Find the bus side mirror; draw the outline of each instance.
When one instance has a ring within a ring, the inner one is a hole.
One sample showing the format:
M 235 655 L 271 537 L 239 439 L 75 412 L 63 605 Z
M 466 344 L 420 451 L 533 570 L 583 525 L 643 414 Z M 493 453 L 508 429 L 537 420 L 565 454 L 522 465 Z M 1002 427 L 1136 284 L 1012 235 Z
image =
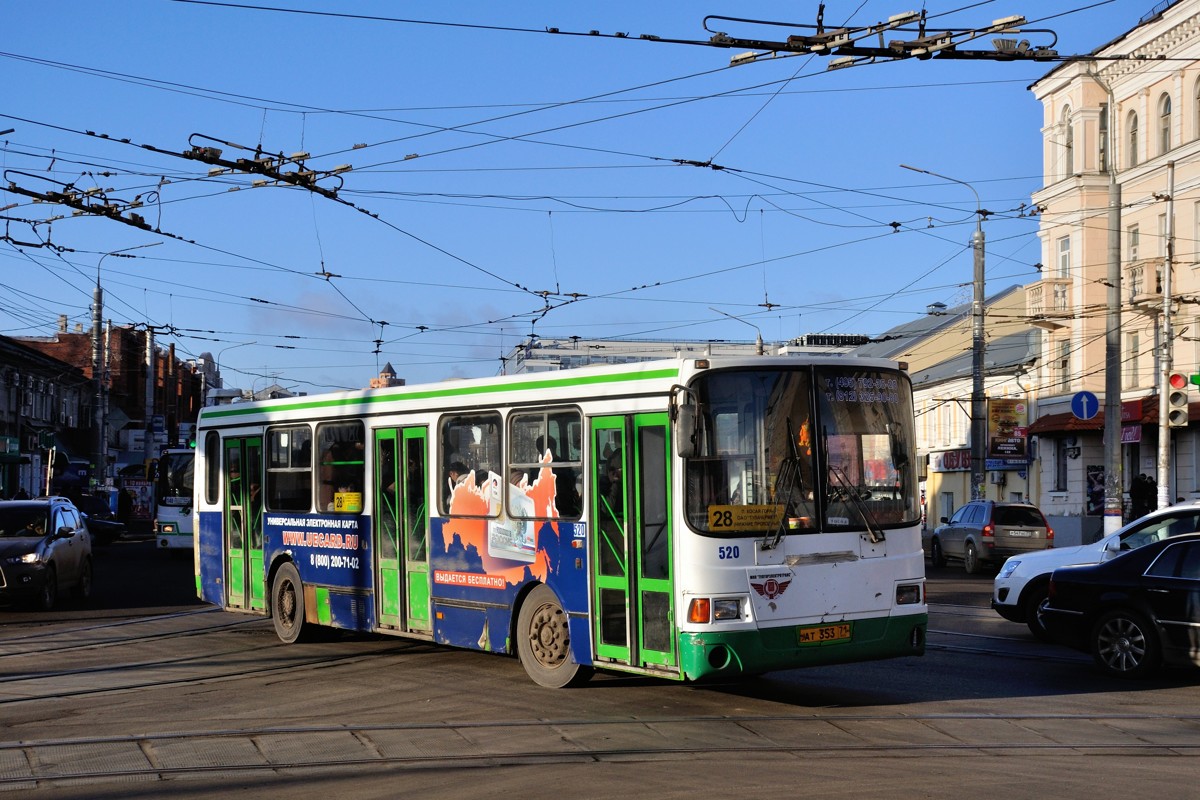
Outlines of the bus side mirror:
M 678 455 L 682 458 L 690 458 L 696 456 L 696 417 L 695 406 L 690 404 L 680 404 L 675 408 L 674 435 Z

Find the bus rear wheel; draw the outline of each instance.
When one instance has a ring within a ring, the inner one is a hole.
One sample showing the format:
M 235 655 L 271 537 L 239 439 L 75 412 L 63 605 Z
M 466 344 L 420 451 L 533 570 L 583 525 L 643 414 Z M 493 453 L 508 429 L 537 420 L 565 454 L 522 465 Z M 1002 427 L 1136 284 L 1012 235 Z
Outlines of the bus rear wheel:
M 592 668 L 578 664 L 571 658 L 568 619 L 553 591 L 544 585 L 538 585 L 528 596 L 522 604 L 518 619 L 517 634 L 518 655 L 525 670 L 535 683 L 548 688 L 561 688 L 578 685 L 587 681 L 593 673 Z
M 303 584 L 293 563 L 284 563 L 278 570 L 272 584 L 271 595 L 271 613 L 275 630 L 280 640 L 289 644 L 304 640 L 308 635 L 306 619 Z

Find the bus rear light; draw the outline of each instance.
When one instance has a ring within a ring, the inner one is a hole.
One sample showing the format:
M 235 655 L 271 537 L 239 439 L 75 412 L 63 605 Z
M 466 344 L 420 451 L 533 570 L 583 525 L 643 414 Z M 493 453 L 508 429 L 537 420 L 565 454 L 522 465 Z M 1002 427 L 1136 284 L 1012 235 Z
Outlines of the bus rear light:
M 741 604 L 739 600 L 735 599 L 716 599 L 712 603 L 714 620 L 734 620 L 741 618 Z
M 902 584 L 897 586 L 896 593 L 896 601 L 897 605 L 903 605 L 920 604 L 922 601 L 922 584 Z
M 710 600 L 707 598 L 693 598 L 690 602 L 688 612 L 688 621 L 692 623 L 706 624 L 710 622 Z

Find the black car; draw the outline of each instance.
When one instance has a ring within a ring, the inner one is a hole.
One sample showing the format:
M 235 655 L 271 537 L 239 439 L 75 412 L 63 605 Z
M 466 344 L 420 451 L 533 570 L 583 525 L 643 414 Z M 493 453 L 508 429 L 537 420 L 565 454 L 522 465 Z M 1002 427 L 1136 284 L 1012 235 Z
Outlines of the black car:
M 56 605 L 60 592 L 72 589 L 78 598 L 85 600 L 91 595 L 93 574 L 91 537 L 78 509 L 66 497 L 48 497 L 31 500 L 0 501 L 0 605 L 20 601 L 30 601 L 47 611 Z
M 75 499 L 75 503 L 79 510 L 83 513 L 87 527 L 97 545 L 108 545 L 121 537 L 125 532 L 126 528 L 125 524 L 117 519 L 106 498 L 96 495 L 82 494 Z
M 1200 534 L 1186 534 L 1145 545 L 1100 564 L 1057 568 L 1051 576 L 1048 604 L 1042 609 L 1042 620 L 1051 638 L 1091 653 L 1097 665 L 1109 675 L 1132 678 L 1150 676 L 1162 663 L 1200 666 Z

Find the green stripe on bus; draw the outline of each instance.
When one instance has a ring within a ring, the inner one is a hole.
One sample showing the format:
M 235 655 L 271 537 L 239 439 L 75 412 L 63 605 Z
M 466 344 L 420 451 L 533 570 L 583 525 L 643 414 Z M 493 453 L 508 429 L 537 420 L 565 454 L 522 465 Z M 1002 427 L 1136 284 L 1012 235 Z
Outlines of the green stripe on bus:
M 454 397 L 580 386 L 673 378 L 678 378 L 679 368 L 666 368 L 642 373 L 627 373 L 596 375 L 540 380 L 504 385 L 470 386 L 456 386 L 408 392 L 398 392 L 349 398 L 299 401 L 295 403 L 283 403 L 265 408 L 258 406 L 247 408 L 224 406 L 217 410 L 205 410 L 204 416 L 208 421 L 214 418 L 241 416 L 272 411 L 295 411 L 333 408 L 341 406 L 369 405 L 381 403 Z

